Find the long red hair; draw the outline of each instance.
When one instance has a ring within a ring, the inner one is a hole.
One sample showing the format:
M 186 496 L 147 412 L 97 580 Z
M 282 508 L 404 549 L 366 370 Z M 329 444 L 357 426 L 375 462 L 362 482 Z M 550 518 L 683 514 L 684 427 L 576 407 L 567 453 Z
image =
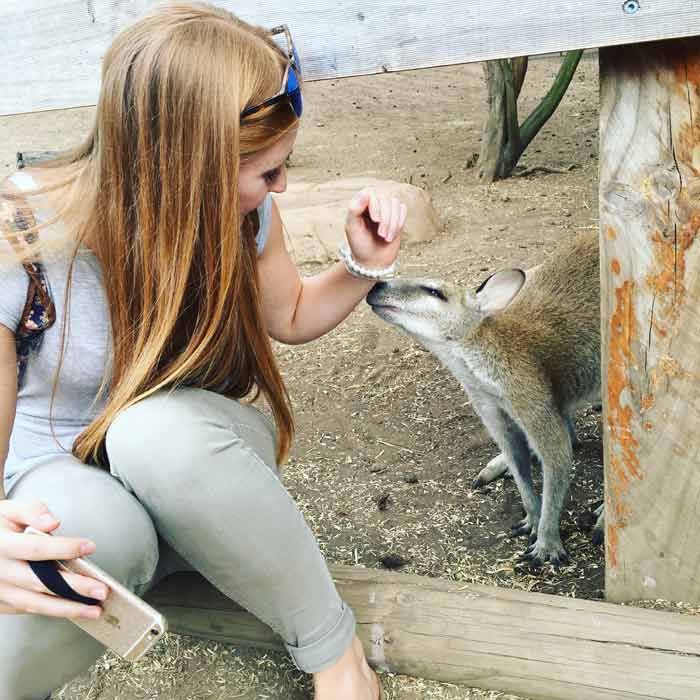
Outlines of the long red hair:
M 192 384 L 236 399 L 266 397 L 278 428 L 277 460 L 287 457 L 294 433 L 290 400 L 274 357 L 260 305 L 255 236 L 258 224 L 256 212 L 240 219 L 238 179 L 240 161 L 269 147 L 296 125 L 297 120 L 290 106 L 283 102 L 252 115 L 241 124 L 239 116 L 244 107 L 261 102 L 278 91 L 287 59 L 267 34 L 219 8 L 200 3 L 176 2 L 157 7 L 117 36 L 103 59 L 101 88 L 94 126 L 85 144 L 50 165 L 66 168 L 66 205 L 60 216 L 74 223 L 75 249 L 87 244 L 101 264 L 112 329 L 111 373 L 104 383 L 105 408 L 75 441 L 72 452 L 84 462 L 104 463 L 105 432 L 119 412 L 160 389 Z

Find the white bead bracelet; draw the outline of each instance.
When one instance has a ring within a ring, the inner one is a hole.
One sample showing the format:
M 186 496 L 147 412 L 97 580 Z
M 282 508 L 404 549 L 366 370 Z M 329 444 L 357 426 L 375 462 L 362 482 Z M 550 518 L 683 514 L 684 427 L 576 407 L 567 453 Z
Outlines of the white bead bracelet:
M 384 268 L 368 268 L 360 264 L 354 259 L 348 245 L 344 245 L 339 248 L 339 255 L 347 270 L 351 275 L 357 278 L 369 280 L 381 280 L 393 278 L 396 274 L 397 262 L 395 261 L 390 265 Z

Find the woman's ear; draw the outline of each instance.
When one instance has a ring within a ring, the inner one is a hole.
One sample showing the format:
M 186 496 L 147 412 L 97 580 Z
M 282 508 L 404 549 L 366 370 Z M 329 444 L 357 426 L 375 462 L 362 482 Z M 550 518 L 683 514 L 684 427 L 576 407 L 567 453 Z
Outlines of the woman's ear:
M 475 295 L 478 310 L 485 316 L 505 310 L 522 288 L 526 278 L 525 271 L 517 269 L 503 270 L 495 273 L 482 282 L 477 289 Z

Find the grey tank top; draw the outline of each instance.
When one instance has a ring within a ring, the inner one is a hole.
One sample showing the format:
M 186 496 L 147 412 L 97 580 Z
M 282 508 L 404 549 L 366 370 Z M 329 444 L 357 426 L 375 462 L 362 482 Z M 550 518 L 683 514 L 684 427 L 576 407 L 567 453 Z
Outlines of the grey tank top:
M 86 250 L 79 253 L 75 263 L 71 288 L 69 321 L 66 325 L 67 342 L 52 410 L 50 404 L 53 379 L 58 366 L 63 321 L 65 292 L 69 260 L 66 253 L 54 253 L 42 259 L 56 309 L 56 323 L 44 333 L 39 351 L 30 356 L 23 383 L 17 395 L 17 409 L 4 470 L 6 490 L 34 460 L 53 454 L 70 451 L 74 440 L 101 411 L 104 402 L 96 397 L 104 377 L 109 375 L 111 336 L 108 312 L 100 267 L 94 255 Z M 20 263 L 0 266 L 0 323 L 14 332 L 19 324 L 27 295 L 28 277 Z M 272 202 L 269 193 L 258 211 L 260 224 L 256 239 L 258 255 L 262 252 L 269 232 Z M 43 223 L 52 216 L 45 197 L 39 195 L 31 197 L 36 223 Z M 26 173 L 17 172 L 10 178 L 14 185 L 25 191 L 37 188 L 35 181 Z M 50 238 L 54 224 L 42 229 L 41 236 Z M 6 241 L 0 239 L 0 246 L 9 246 Z

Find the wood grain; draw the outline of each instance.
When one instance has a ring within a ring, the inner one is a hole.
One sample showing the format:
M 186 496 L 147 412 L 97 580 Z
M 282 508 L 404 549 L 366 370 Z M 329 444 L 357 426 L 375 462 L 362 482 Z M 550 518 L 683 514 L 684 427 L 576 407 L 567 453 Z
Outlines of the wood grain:
M 697 240 L 700 222 L 700 38 L 601 50 L 601 103 L 600 200 L 604 381 L 606 487 L 607 551 L 606 592 L 611 601 L 652 598 L 700 602 L 700 540 L 697 536 L 700 505 L 700 246 Z
M 359 634 L 374 665 L 390 671 L 547 700 L 696 700 L 700 695 L 700 620 L 689 616 L 620 606 L 611 604 L 465 584 L 407 574 L 333 565 L 330 570 L 342 596 L 355 612 Z M 162 582 L 149 596 L 149 600 L 166 615 L 175 631 L 243 645 L 282 650 L 281 641 L 264 625 L 214 589 L 196 574 L 177 574 Z
M 643 0 L 637 13 L 629 14 L 623 10 L 623 0 L 589 0 L 577 3 L 566 0 L 503 2 L 488 0 L 436 0 L 411 4 L 395 0 L 371 3 L 366 0 L 294 0 L 219 0 L 214 3 L 232 10 L 248 21 L 270 27 L 285 21 L 291 28 L 303 58 L 306 77 L 310 80 L 367 74 L 612 45 L 700 34 L 700 14 L 692 0 Z M 99 62 L 115 34 L 148 7 L 154 0 L 1 0 L 0 5 L 0 115 L 95 104 L 99 88 Z

